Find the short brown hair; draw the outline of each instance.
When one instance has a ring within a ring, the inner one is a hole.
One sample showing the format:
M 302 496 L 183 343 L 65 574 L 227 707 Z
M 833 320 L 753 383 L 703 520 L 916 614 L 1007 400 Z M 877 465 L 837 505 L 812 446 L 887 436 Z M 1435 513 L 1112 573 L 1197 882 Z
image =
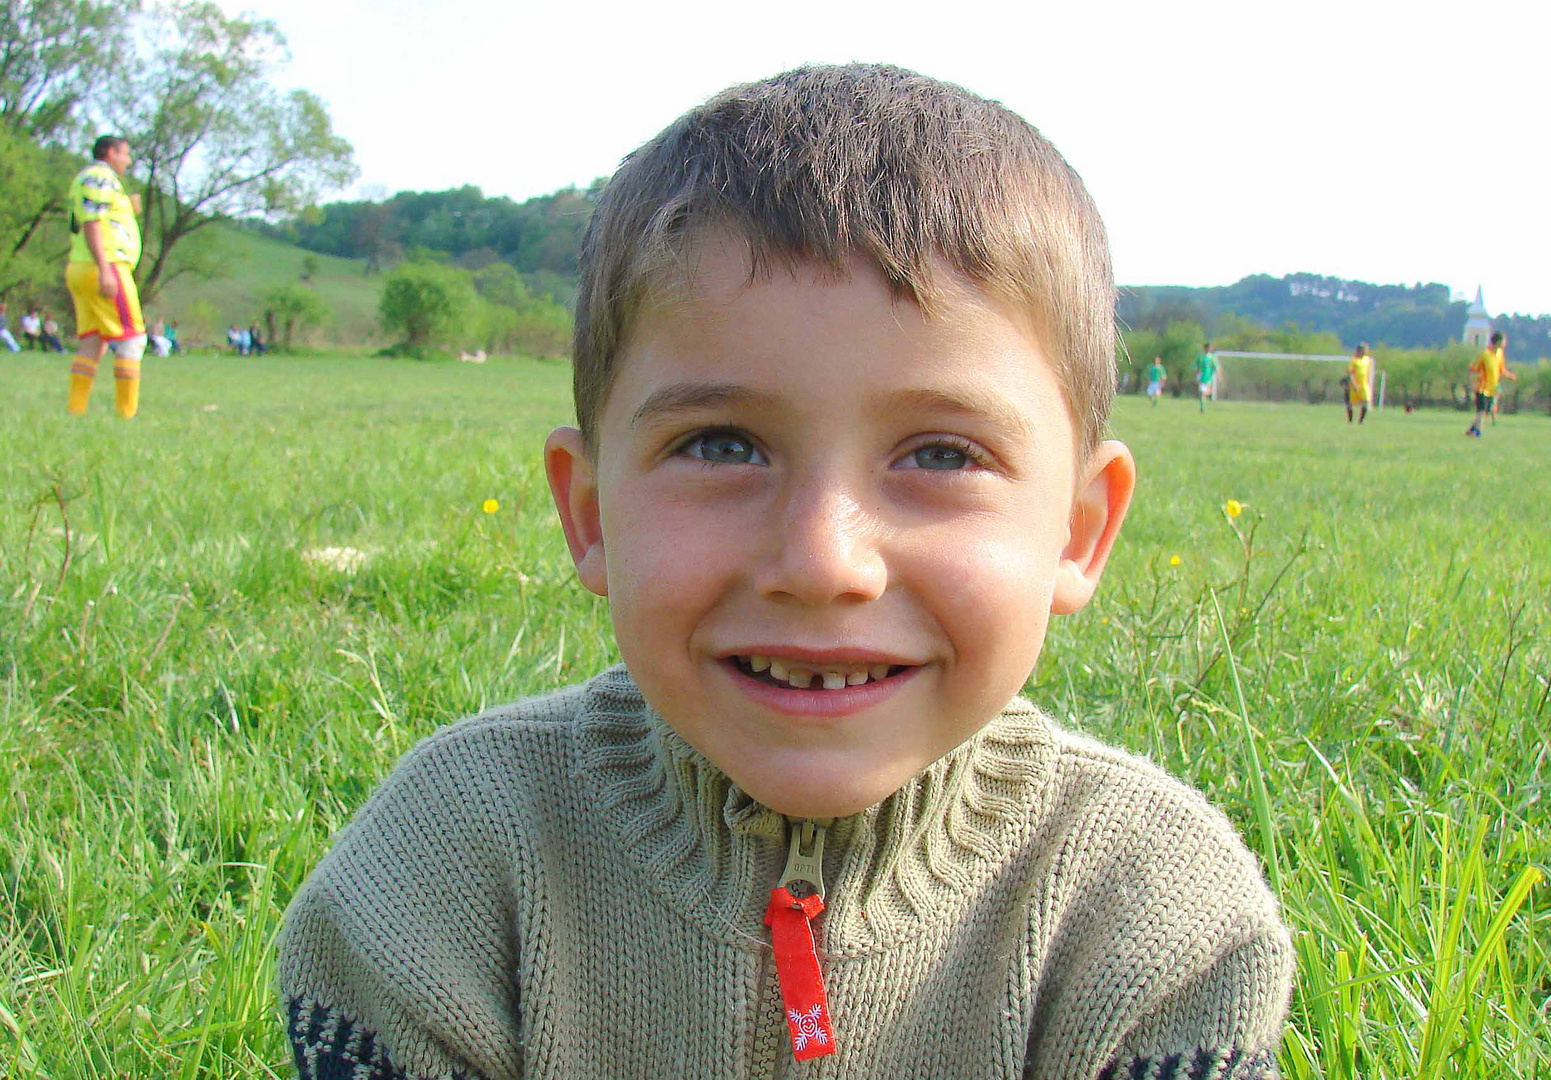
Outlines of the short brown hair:
M 102 135 L 97 138 L 93 146 L 92 155 L 94 160 L 104 160 L 108 152 L 120 146 L 127 144 L 127 139 L 121 136 L 109 135 Z
M 684 266 L 683 255 L 707 229 L 727 229 L 748 243 L 754 275 L 767 272 L 772 262 L 813 262 L 843 276 L 847 257 L 861 254 L 876 263 L 896 297 L 908 297 L 930 316 L 935 296 L 932 260 L 1028 311 L 1067 398 L 1083 454 L 1098 443 L 1114 389 L 1114 284 L 1104 226 L 1079 176 L 1037 130 L 1008 109 L 964 90 L 893 66 L 858 65 L 803 67 L 763 81 L 732 87 L 692 110 L 626 158 L 604 190 L 582 241 L 573 350 L 575 400 L 579 425 L 590 448 L 632 323 L 648 300 Z

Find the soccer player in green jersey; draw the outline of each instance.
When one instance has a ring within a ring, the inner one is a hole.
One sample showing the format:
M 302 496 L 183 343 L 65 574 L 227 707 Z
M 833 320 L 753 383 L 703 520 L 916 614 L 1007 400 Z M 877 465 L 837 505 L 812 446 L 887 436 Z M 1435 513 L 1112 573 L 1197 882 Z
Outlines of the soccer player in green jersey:
M 1198 387 L 1199 410 L 1204 413 L 1206 400 L 1215 397 L 1216 381 L 1219 369 L 1219 362 L 1212 350 L 1211 342 L 1203 344 L 1203 352 L 1197 357 L 1195 362 Z
M 1146 382 L 1145 392 L 1151 404 L 1156 407 L 1167 379 L 1166 372 L 1161 360 L 1161 356 L 1155 356 L 1154 360 L 1145 370 L 1144 374 Z

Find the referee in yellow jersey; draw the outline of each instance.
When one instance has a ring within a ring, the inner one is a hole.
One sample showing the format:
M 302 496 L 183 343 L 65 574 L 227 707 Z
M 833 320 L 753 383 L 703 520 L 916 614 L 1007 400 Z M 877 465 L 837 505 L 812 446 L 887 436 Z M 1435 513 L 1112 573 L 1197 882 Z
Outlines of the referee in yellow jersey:
M 111 345 L 115 354 L 116 410 L 121 417 L 132 418 L 138 410 L 140 367 L 147 338 L 133 273 L 141 255 L 141 237 L 135 214 L 141 209 L 139 196 L 126 193 L 122 181 L 132 160 L 127 140 L 117 136 L 101 136 L 93 146 L 93 162 L 79 172 L 72 183 L 68 199 L 72 240 L 65 281 L 74 303 L 79 343 L 72 363 L 67 411 L 74 416 L 85 414 L 98 365 Z

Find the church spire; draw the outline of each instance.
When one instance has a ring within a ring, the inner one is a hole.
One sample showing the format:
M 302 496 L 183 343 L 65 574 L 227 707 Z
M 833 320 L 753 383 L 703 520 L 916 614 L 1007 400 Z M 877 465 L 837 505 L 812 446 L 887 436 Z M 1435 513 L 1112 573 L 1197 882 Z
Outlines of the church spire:
M 1479 284 L 1475 300 L 1467 309 L 1467 319 L 1462 336 L 1462 342 L 1485 347 L 1492 332 L 1492 321 L 1484 302 L 1482 288 Z

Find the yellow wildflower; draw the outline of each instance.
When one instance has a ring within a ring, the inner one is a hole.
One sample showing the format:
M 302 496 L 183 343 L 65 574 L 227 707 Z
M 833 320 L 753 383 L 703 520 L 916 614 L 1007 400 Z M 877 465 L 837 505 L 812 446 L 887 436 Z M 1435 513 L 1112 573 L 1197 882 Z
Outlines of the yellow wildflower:
M 1243 510 L 1243 506 L 1238 500 L 1229 498 L 1224 504 L 1223 509 L 1224 513 L 1230 518 L 1235 518 L 1239 517 Z
M 1170 566 L 1180 566 L 1183 559 L 1177 554 L 1171 556 L 1169 563 Z
M 499 509 L 499 504 L 497 500 L 493 498 L 487 498 L 482 505 L 483 512 L 486 514 L 495 514 Z

